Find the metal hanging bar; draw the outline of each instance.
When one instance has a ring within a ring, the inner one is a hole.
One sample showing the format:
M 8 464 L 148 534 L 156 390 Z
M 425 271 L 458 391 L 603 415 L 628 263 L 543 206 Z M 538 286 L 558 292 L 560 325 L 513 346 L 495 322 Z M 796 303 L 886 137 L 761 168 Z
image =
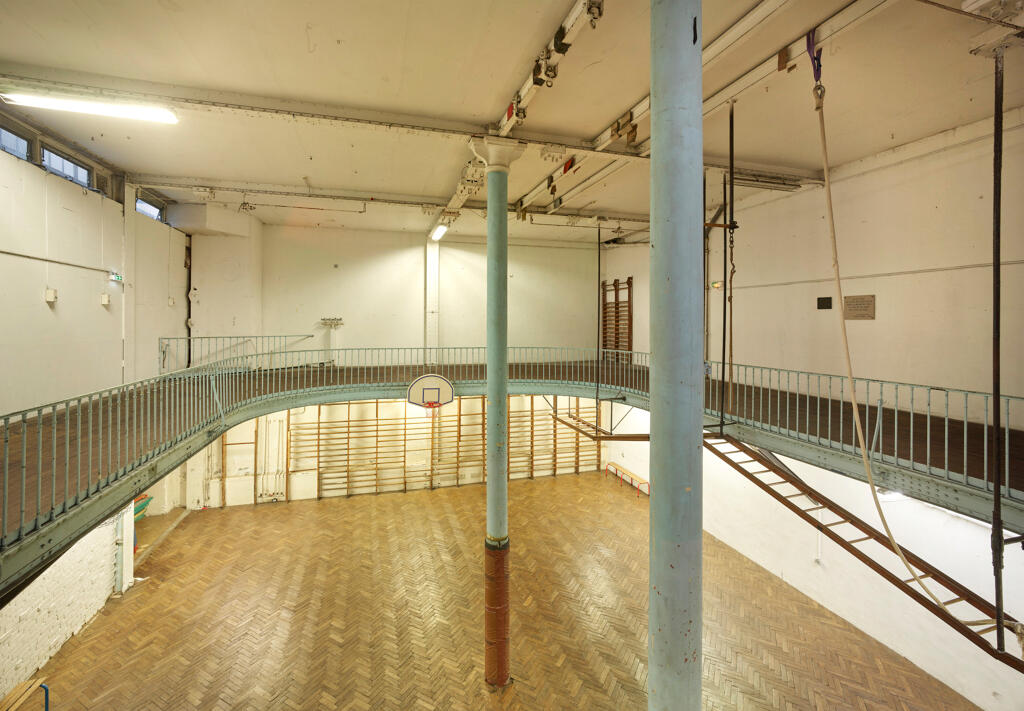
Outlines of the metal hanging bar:
M 1000 424 L 1001 385 L 1000 364 L 1001 316 L 1001 193 L 1003 134 L 1003 98 L 1004 58 L 1002 50 L 996 50 L 995 57 L 994 90 L 993 181 L 993 215 L 992 234 L 993 268 L 992 295 L 993 303 L 992 346 L 993 416 L 993 454 L 992 458 L 993 506 L 991 538 L 995 592 L 997 649 L 1004 651 L 1004 641 L 1003 581 L 1002 576 L 1004 545 L 1001 508 L 1003 479 L 1003 463 L 1002 430 Z

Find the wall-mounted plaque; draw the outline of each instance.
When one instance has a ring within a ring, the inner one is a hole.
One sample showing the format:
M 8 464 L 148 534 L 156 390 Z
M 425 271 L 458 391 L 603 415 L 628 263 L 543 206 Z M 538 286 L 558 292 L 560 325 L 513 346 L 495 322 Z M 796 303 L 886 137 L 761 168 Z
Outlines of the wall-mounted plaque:
M 876 299 L 875 295 L 852 295 L 844 297 L 844 316 L 846 320 L 875 320 L 876 307 Z

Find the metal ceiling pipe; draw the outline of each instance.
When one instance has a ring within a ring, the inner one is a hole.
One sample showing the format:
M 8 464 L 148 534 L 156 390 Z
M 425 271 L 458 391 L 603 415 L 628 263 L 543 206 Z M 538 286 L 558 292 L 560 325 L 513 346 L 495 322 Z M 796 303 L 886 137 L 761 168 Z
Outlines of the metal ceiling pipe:
M 648 672 L 648 709 L 697 709 L 701 707 L 702 662 L 702 471 L 703 387 L 702 240 L 704 216 L 702 210 L 702 133 L 701 0 L 651 0 L 651 102 L 652 106 L 650 298 L 651 346 L 651 486 Z
M 508 335 L 507 331 L 508 217 L 507 205 L 509 164 L 523 151 L 524 146 L 515 140 L 487 137 L 470 143 L 471 150 L 486 164 L 487 198 L 487 300 L 486 323 L 487 334 L 486 473 L 486 492 L 487 510 L 485 548 L 485 681 L 492 686 L 503 687 L 510 683 L 510 637 L 508 495 Z

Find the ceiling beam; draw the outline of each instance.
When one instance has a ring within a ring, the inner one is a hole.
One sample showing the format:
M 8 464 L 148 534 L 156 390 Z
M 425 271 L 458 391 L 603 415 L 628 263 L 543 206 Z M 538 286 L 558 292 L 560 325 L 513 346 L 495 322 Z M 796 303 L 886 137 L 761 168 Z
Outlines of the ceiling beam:
M 745 39 L 770 17 L 788 5 L 793 0 L 763 0 L 702 50 L 702 65 L 705 69 L 714 63 L 730 49 Z M 649 116 L 651 96 L 647 96 L 622 115 L 590 142 L 597 151 L 604 151 L 617 139 L 624 137 L 629 147 L 646 156 L 650 153 L 650 139 L 635 146 L 637 123 Z M 552 198 L 551 207 L 558 210 L 557 182 L 570 174 L 576 174 L 589 157 L 578 153 L 570 156 L 557 169 L 521 197 L 518 202 L 521 208 L 526 208 L 547 193 Z M 819 44 L 826 44 L 840 32 L 892 0 L 858 0 L 823 23 L 819 31 Z M 778 69 L 778 55 L 773 55 L 753 70 L 736 79 L 703 104 L 703 115 L 707 116 L 721 106 L 719 96 L 733 97 L 766 79 Z M 783 180 L 767 181 L 761 176 L 748 176 L 750 185 L 758 183 L 760 187 L 791 190 L 793 182 L 821 182 L 817 175 L 802 176 L 795 171 L 772 169 L 772 173 Z M 572 190 L 577 198 L 581 193 L 576 186 Z M 787 55 L 794 59 L 799 56 L 795 51 Z M 762 71 L 769 64 L 773 72 Z M 791 46 L 798 46 L 803 39 L 794 42 Z M 590 182 L 591 187 L 601 183 Z
M 126 181 L 143 188 L 189 191 L 193 193 L 197 202 L 216 201 L 219 193 L 235 194 L 240 196 L 259 195 L 317 200 L 346 201 L 361 203 L 375 203 L 396 206 L 432 209 L 444 207 L 444 198 L 376 193 L 361 191 L 339 191 L 303 186 L 196 178 L 145 174 L 145 175 L 127 175 Z
M 779 72 L 779 55 L 787 57 L 787 67 L 798 61 L 802 61 L 805 53 L 805 38 L 802 36 L 751 69 L 704 101 L 702 114 L 705 118 L 723 108 L 742 94 Z M 855 0 L 840 11 L 822 22 L 816 28 L 815 41 L 818 47 L 827 46 L 843 33 L 855 27 L 865 20 L 888 6 L 895 4 L 899 0 Z
M 350 202 L 359 205 L 375 204 L 420 209 L 427 215 L 446 205 L 444 198 L 354 191 L 339 191 L 291 185 L 258 183 L 175 176 L 145 175 L 129 175 L 126 179 L 131 184 L 148 189 L 190 191 L 195 198 L 194 202 L 236 202 L 224 199 L 226 195 L 238 196 L 237 202 L 244 202 L 246 196 L 260 195 L 316 201 Z M 600 223 L 611 227 L 638 228 L 649 224 L 648 215 L 594 211 L 580 211 L 574 214 L 549 215 L 540 207 L 527 212 L 528 219 L 543 218 L 534 223 L 552 226 L 595 226 Z M 465 204 L 466 209 L 485 210 L 485 202 L 477 201 Z M 304 209 L 310 206 L 292 205 L 296 209 Z M 509 213 L 515 212 L 515 205 L 509 205 Z
M 527 108 L 542 87 L 550 88 L 558 74 L 559 65 L 579 33 L 588 24 L 594 28 L 603 13 L 603 0 L 577 0 L 555 32 L 553 37 L 535 59 L 531 70 L 522 85 L 509 102 L 505 112 L 496 124 L 496 135 L 504 137 L 525 121 Z M 461 206 L 484 185 L 483 166 L 471 161 L 464 169 L 454 192 L 447 205 L 437 216 L 427 233 L 432 236 L 437 229 L 447 230 L 459 218 Z
M 603 0 L 577 0 L 556 31 L 553 37 L 535 59 L 533 67 L 520 88 L 512 98 L 503 115 L 496 124 L 496 131 L 499 136 L 507 136 L 510 131 L 525 121 L 527 107 L 540 89 L 546 87 L 550 88 L 558 74 L 558 67 L 561 61 L 568 52 L 580 31 L 589 24 L 592 28 L 596 28 L 597 22 L 603 14 Z
M 794 0 L 762 0 L 702 50 L 702 65 L 705 70 L 714 64 L 726 51 L 745 38 L 778 11 Z
M 280 100 L 272 97 L 217 91 L 123 79 L 102 75 L 84 74 L 65 70 L 0 62 L 0 88 L 19 89 L 28 92 L 137 103 L 155 104 L 183 111 L 222 113 L 258 118 L 308 122 L 317 125 L 349 126 L 363 129 L 430 136 L 441 139 L 462 141 L 493 134 L 487 127 L 426 117 L 356 109 L 306 102 Z M 526 132 L 514 132 L 512 137 L 527 145 L 556 152 L 573 151 L 583 153 L 597 152 L 589 141 L 563 136 L 556 136 Z M 633 150 L 626 149 L 611 152 L 625 160 L 647 162 L 648 158 Z

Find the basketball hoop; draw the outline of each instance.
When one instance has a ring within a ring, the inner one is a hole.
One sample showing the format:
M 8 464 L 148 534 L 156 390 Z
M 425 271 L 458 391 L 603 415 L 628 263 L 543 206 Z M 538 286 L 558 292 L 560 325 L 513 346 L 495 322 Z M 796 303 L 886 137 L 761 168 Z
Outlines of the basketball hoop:
M 444 377 L 436 374 L 428 374 L 419 377 L 408 387 L 407 399 L 409 403 L 425 408 L 429 411 L 431 417 L 436 417 L 442 406 L 454 400 L 454 385 Z

